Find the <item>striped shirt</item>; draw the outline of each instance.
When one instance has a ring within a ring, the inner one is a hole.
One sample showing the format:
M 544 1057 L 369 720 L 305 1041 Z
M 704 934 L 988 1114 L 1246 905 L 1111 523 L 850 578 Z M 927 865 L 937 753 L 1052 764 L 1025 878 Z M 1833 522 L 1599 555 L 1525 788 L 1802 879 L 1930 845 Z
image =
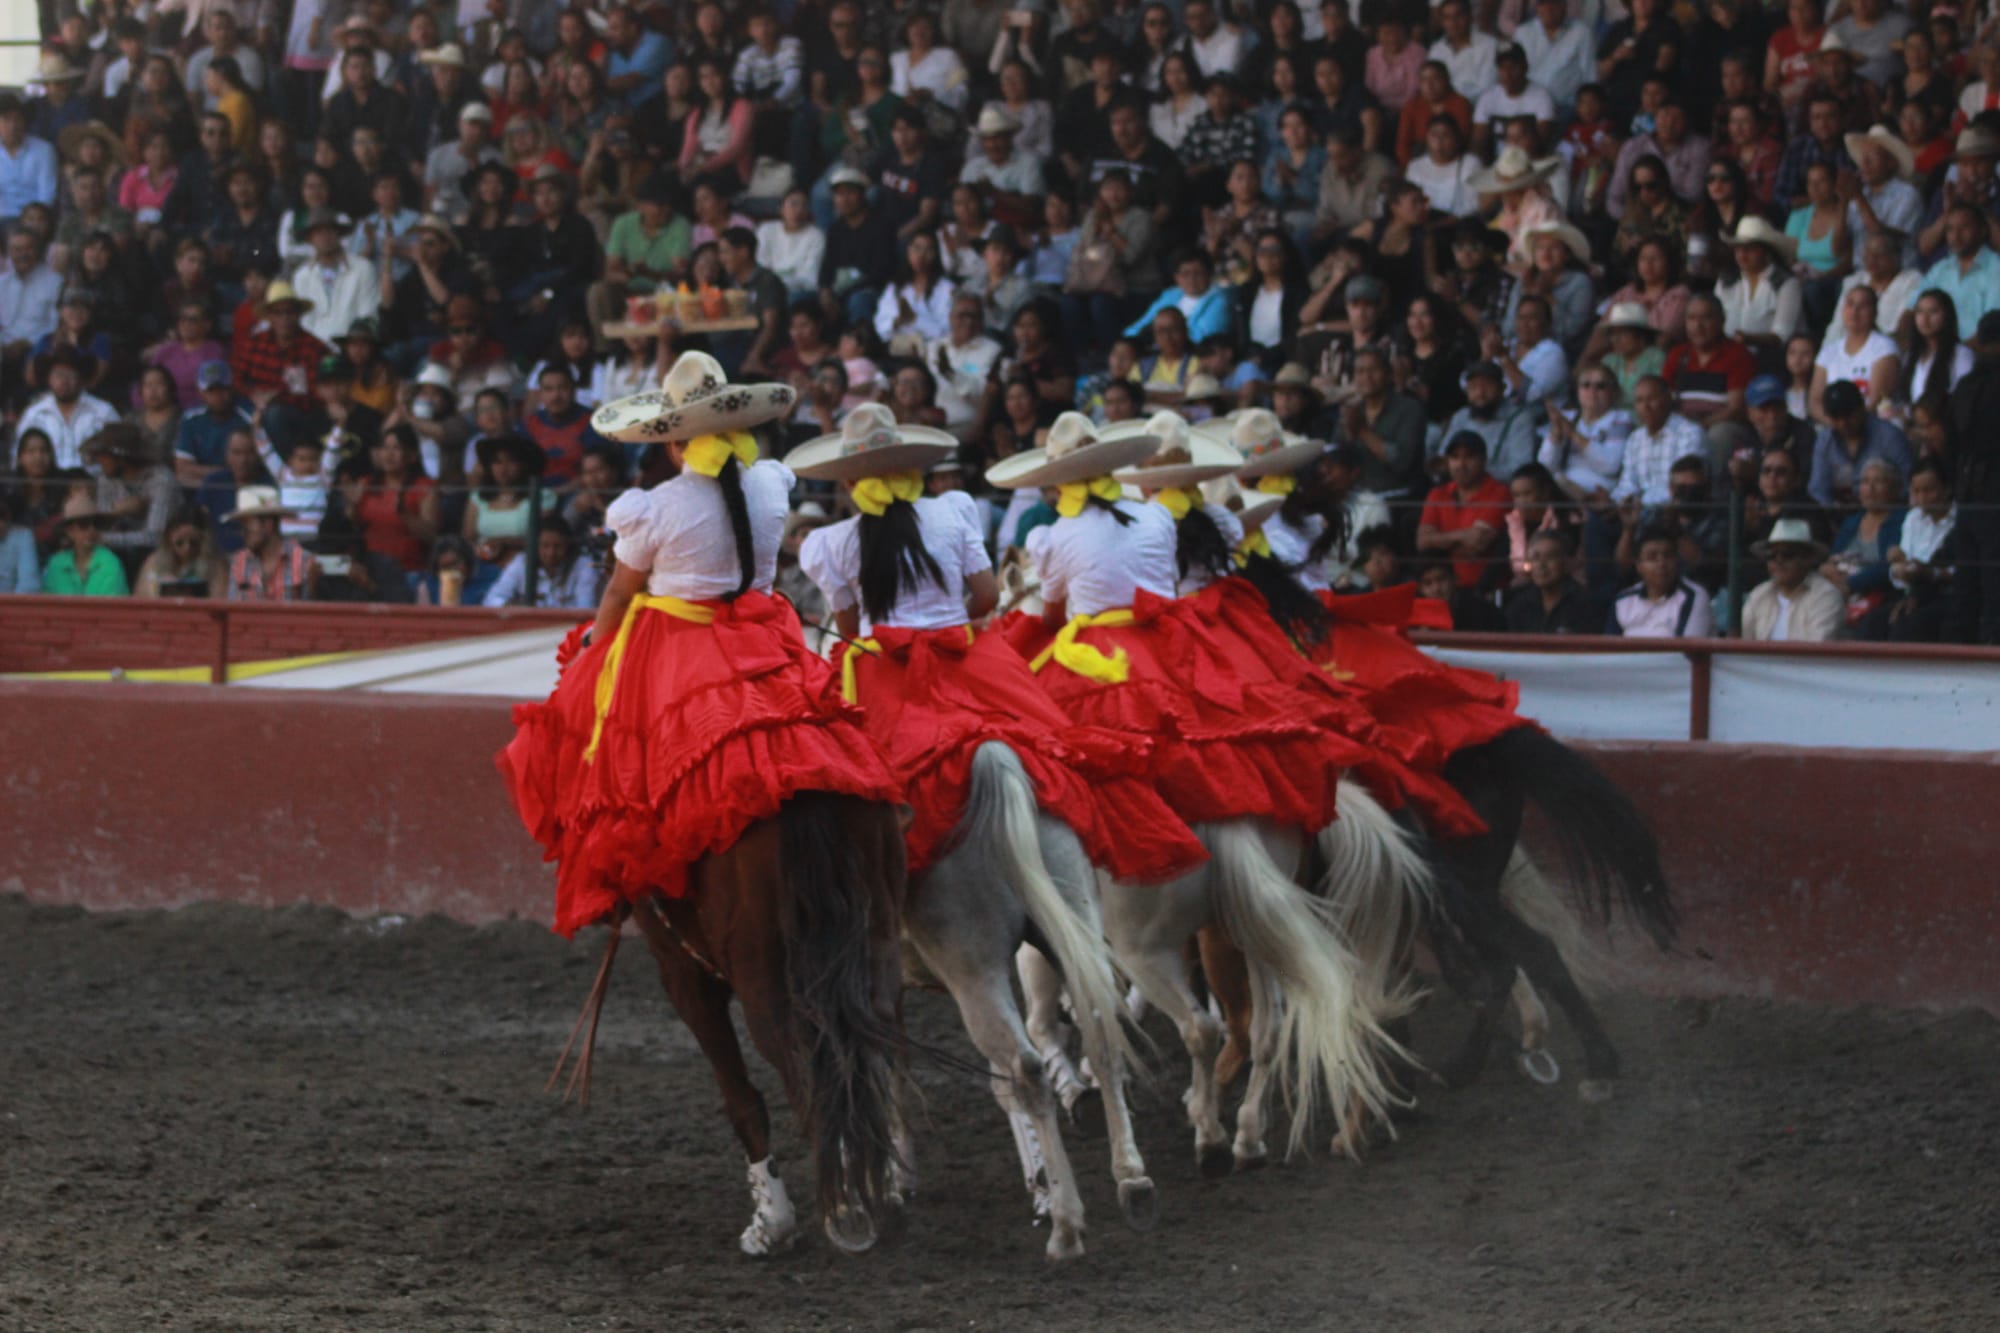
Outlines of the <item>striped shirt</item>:
M 802 73 L 802 57 L 799 39 L 791 36 L 780 37 L 776 52 L 768 52 L 753 41 L 740 52 L 734 65 L 733 82 L 739 93 L 754 100 L 771 100 L 783 105 L 794 105 L 800 97 Z
M 276 569 L 267 571 L 261 559 L 247 548 L 238 552 L 231 558 L 228 569 L 229 601 L 282 601 L 305 600 L 307 575 L 314 562 L 300 545 L 290 540 L 282 540 Z

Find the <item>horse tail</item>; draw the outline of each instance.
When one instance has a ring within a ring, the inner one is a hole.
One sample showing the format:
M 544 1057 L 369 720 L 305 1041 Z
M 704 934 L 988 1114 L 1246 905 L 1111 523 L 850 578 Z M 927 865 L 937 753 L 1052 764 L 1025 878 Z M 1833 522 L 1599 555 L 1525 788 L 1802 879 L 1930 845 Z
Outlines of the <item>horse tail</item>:
M 1527 798 L 1539 808 L 1552 828 L 1571 884 L 1607 923 L 1619 899 L 1658 947 L 1668 950 L 1674 942 L 1678 920 L 1654 835 L 1636 806 L 1590 761 L 1536 727 L 1514 728 L 1482 747 Z
M 1510 856 L 1501 884 L 1501 897 L 1507 908 L 1525 924 L 1550 940 L 1573 978 L 1586 993 L 1602 993 L 1612 987 L 1617 976 L 1617 965 L 1602 943 L 1587 930 L 1579 916 L 1518 845 Z
M 896 1011 L 900 982 L 898 952 L 903 874 L 901 832 L 890 808 L 831 793 L 804 791 L 780 808 L 781 866 L 776 893 L 777 919 L 784 946 L 797 1095 L 815 1160 L 819 1202 L 828 1222 L 858 1206 L 873 1215 L 886 1198 L 890 1165 L 896 1156 L 892 1129 L 895 1081 L 904 1046 Z
M 1255 823 L 1239 819 L 1205 825 L 1201 832 L 1215 862 L 1214 899 L 1219 920 L 1248 960 L 1256 1005 L 1279 1005 L 1274 1074 L 1292 1112 L 1290 1147 L 1296 1153 L 1307 1139 L 1312 1110 L 1323 1093 L 1338 1115 L 1346 1116 L 1357 1101 L 1365 1112 L 1384 1122 L 1393 1099 L 1380 1060 L 1401 1050 L 1378 1024 L 1386 1016 L 1372 1011 L 1363 995 L 1359 965 L 1342 936 L 1331 905 L 1303 891 L 1273 860 Z
M 1126 1008 L 1102 929 L 1084 916 L 1049 873 L 1040 845 L 1035 792 L 1017 754 L 1004 743 L 986 742 L 975 751 L 971 768 L 971 783 L 961 827 L 964 845 L 976 849 L 1018 893 L 1024 912 L 1048 946 L 1068 992 L 1085 1052 L 1094 1070 L 1106 1077 L 1138 1065 L 1138 1057 L 1121 1022 Z
M 1415 833 L 1402 826 L 1359 782 L 1344 778 L 1338 785 L 1338 818 L 1319 832 L 1316 841 L 1325 868 L 1317 892 L 1328 901 L 1359 964 L 1362 995 L 1374 1013 L 1405 1009 L 1410 998 L 1399 993 L 1403 956 L 1419 926 L 1432 910 L 1436 877 Z

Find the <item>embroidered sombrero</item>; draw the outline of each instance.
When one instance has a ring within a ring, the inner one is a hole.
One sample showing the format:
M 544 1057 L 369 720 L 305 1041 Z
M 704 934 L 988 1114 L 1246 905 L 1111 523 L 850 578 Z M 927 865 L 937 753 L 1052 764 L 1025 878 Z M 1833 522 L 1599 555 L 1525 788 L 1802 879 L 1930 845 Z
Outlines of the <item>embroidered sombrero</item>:
M 1194 427 L 1194 433 L 1229 443 L 1242 455 L 1243 461 L 1236 474 L 1251 479 L 1294 472 L 1322 452 L 1319 443 L 1283 430 L 1276 415 L 1266 408 L 1251 408 Z
M 707 353 L 683 352 L 665 376 L 660 390 L 630 395 L 597 408 L 590 426 L 604 438 L 631 443 L 684 442 L 700 436 L 750 429 L 784 415 L 797 401 L 794 387 L 779 383 L 731 384 L 719 363 Z
M 865 403 L 857 407 L 843 420 L 841 432 L 817 437 L 793 449 L 784 459 L 785 465 L 801 478 L 843 481 L 922 469 L 958 453 L 959 442 L 946 431 L 916 425 L 899 425 L 887 405 Z
M 1132 467 L 1121 469 L 1113 475 L 1122 483 L 1152 489 L 1191 486 L 1238 471 L 1244 459 L 1232 445 L 1196 432 L 1177 412 L 1161 411 L 1145 422 L 1120 423 L 1105 429 L 1099 439 L 1120 438 L 1129 434 L 1146 433 L 1159 441 L 1152 456 Z
M 1059 485 L 1106 475 L 1152 455 L 1158 440 L 1151 434 L 1126 431 L 1108 438 L 1085 415 L 1072 411 L 1061 414 L 1050 429 L 1046 448 L 1023 451 L 994 465 L 985 475 L 990 485 L 1005 489 Z

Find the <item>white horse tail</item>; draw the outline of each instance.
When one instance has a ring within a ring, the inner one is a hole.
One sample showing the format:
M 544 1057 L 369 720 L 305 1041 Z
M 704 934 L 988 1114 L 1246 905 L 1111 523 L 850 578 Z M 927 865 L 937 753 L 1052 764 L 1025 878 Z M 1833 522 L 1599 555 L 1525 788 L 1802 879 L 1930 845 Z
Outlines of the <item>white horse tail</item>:
M 1546 879 L 1533 861 L 1518 844 L 1511 853 L 1500 887 L 1502 899 L 1525 924 L 1550 939 L 1581 990 L 1594 996 L 1614 988 L 1618 969 L 1614 956 L 1590 931 L 1564 894 Z
M 1290 1147 L 1294 1153 L 1306 1142 L 1313 1109 L 1323 1094 L 1339 1117 L 1357 1106 L 1384 1122 L 1394 1097 L 1383 1076 L 1380 1060 L 1399 1047 L 1383 1030 L 1362 993 L 1358 965 L 1328 904 L 1304 891 L 1274 862 L 1256 822 L 1238 819 L 1203 826 L 1200 832 L 1214 859 L 1214 900 L 1221 923 L 1248 960 L 1256 1005 L 1281 1005 L 1273 1075 L 1284 1091 L 1292 1117 Z
M 1415 997 L 1404 991 L 1402 957 L 1427 912 L 1435 889 L 1435 872 L 1411 831 L 1396 820 L 1359 782 L 1343 778 L 1338 787 L 1338 819 L 1318 832 L 1317 845 L 1327 868 L 1318 890 L 1330 905 L 1360 966 L 1359 981 L 1364 1000 L 1379 1018 L 1394 1018 L 1408 1011 Z
M 1041 852 L 1037 824 L 1038 807 L 1033 787 L 1015 752 L 1003 743 L 988 741 L 975 752 L 971 769 L 971 784 L 961 826 L 966 845 L 977 848 L 1019 896 L 1024 911 L 1048 945 L 1069 995 L 1085 1052 L 1095 1070 L 1106 1071 L 1136 1067 L 1139 1059 L 1121 1022 L 1125 1008 L 1108 947 L 1100 931 L 1081 916 L 1050 875 Z

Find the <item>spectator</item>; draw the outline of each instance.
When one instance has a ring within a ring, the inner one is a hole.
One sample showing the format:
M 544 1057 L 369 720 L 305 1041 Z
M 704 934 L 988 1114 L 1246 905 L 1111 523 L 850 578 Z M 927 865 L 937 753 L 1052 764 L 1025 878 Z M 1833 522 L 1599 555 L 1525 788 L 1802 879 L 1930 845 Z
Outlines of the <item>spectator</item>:
M 232 374 L 237 387 L 257 408 L 265 430 L 280 447 L 297 433 L 310 432 L 317 418 L 317 404 L 311 393 L 318 364 L 331 350 L 302 327 L 303 316 L 312 308 L 284 280 L 270 282 L 264 301 L 265 323 L 236 347 Z
M 108 518 L 98 511 L 96 501 L 87 494 L 72 493 L 62 508 L 63 547 L 49 559 L 41 575 L 41 591 L 60 596 L 126 596 L 129 592 L 127 577 L 117 556 L 103 546 L 100 536 Z
M 434 483 L 424 473 L 414 431 L 405 423 L 390 426 L 375 448 L 366 471 L 349 479 L 342 488 L 347 509 L 363 527 L 367 549 L 395 560 L 408 573 L 420 573 L 427 567 L 429 544 L 437 536 L 439 499 Z
M 1681 412 L 1696 425 L 1705 426 L 1721 420 L 1740 420 L 1744 417 L 1743 396 L 1750 379 L 1757 373 L 1757 366 L 1742 344 L 1724 336 L 1724 307 L 1717 298 L 1706 294 L 1690 297 L 1686 309 L 1687 341 L 1668 351 L 1662 374 L 1669 388 L 1678 396 Z
M 1464 138 L 1458 119 L 1448 114 L 1432 116 L 1423 135 L 1424 153 L 1404 164 L 1404 176 L 1422 190 L 1432 210 L 1447 217 L 1460 218 L 1472 216 L 1480 210 L 1477 182 L 1484 172 L 1480 161 L 1464 151 Z
M 160 544 L 168 519 L 178 504 L 179 494 L 172 470 L 154 458 L 145 438 L 137 429 L 123 423 L 112 423 L 84 444 L 84 460 L 98 471 L 94 500 L 103 520 L 101 542 L 124 561 L 130 571 L 135 573 L 146 555 Z
M 1803 464 L 1811 458 L 1816 431 L 1810 422 L 1792 415 L 1783 381 L 1773 375 L 1759 375 L 1746 388 L 1746 408 L 1756 450 L 1782 449 L 1788 452 L 1799 469 L 1799 480 L 1803 480 Z
M 650 100 L 661 96 L 663 72 L 673 59 L 672 47 L 665 36 L 650 29 L 630 5 L 616 4 L 606 12 L 604 31 L 606 46 L 605 70 L 607 92 L 623 102 L 627 110 L 637 110 Z
M 1396 174 L 1394 165 L 1386 155 L 1365 151 L 1359 133 L 1350 130 L 1335 133 L 1327 138 L 1327 164 L 1321 176 L 1321 185 L 1313 229 L 1314 239 L 1322 241 L 1332 236 L 1346 233 L 1377 216 L 1383 191 Z
M 944 336 L 949 327 L 949 313 L 956 286 L 941 271 L 937 241 L 930 233 L 918 233 L 905 246 L 904 267 L 896 282 L 882 293 L 872 324 L 878 336 L 890 344 L 900 337 L 914 337 L 918 343 Z
M 239 527 L 242 545 L 229 560 L 226 577 L 229 601 L 290 601 L 311 600 L 320 572 L 318 565 L 299 543 L 282 535 L 279 521 L 294 514 L 281 504 L 278 492 L 274 487 L 250 486 L 238 489 L 237 508 L 223 519 Z
M 1561 222 L 1560 214 L 1545 185 L 1561 164 L 1558 158 L 1533 159 L 1527 150 L 1511 144 L 1501 152 L 1490 169 L 1475 174 L 1468 183 L 1483 196 L 1497 196 L 1502 207 L 1489 225 L 1506 236 L 1514 257 L 1526 260 L 1528 252 L 1520 243 L 1528 230 Z
M 1663 378 L 1651 377 L 1641 380 L 1634 393 L 1634 425 L 1626 440 L 1619 481 L 1612 498 L 1623 501 L 1630 496 L 1646 507 L 1664 506 L 1672 501 L 1671 476 L 1674 465 L 1683 457 L 1704 455 L 1706 446 L 1700 426 L 1676 410 L 1671 386 Z
M 1607 195 L 1607 210 L 1612 218 L 1623 218 L 1635 187 L 1631 177 L 1645 159 L 1651 158 L 1665 167 L 1665 182 L 1679 199 L 1693 199 L 1702 196 L 1711 153 L 1708 137 L 1689 132 L 1686 108 L 1670 95 L 1655 112 L 1655 123 L 1651 132 L 1635 134 L 1620 151 Z M 1656 4 L 1658 0 L 1640 0 L 1640 4 Z
M 1478 97 L 1474 111 L 1473 145 L 1481 155 L 1491 151 L 1495 141 L 1494 126 L 1496 122 L 1527 116 L 1534 121 L 1537 141 L 1545 143 L 1552 140 L 1556 117 L 1555 102 L 1549 90 L 1530 81 L 1528 55 L 1521 45 L 1510 43 L 1499 48 L 1495 58 L 1496 81 Z
M 1774 524 L 1770 537 L 1752 547 L 1752 554 L 1765 562 L 1769 578 L 1750 593 L 1743 612 L 1743 638 L 1754 641 L 1827 641 L 1837 637 L 1844 623 L 1844 605 L 1840 591 L 1817 571 L 1829 549 L 1815 538 L 1803 519 L 1781 518 Z
M 1470 433 L 1479 436 L 1486 446 L 1482 464 L 1489 458 L 1495 460 L 1492 466 L 1510 471 L 1531 460 L 1536 444 L 1534 410 L 1524 401 L 1507 395 L 1505 373 L 1491 360 L 1480 360 L 1468 367 L 1463 376 L 1464 406 L 1453 414 L 1440 437 L 1446 442 Z M 1440 454 L 1431 456 L 1430 471 L 1435 476 L 1448 471 Z M 1476 586 L 1477 580 L 1461 579 L 1470 586 Z
M 1503 609 L 1507 632 L 1523 634 L 1590 634 L 1603 632 L 1605 617 L 1573 575 L 1574 551 L 1571 535 L 1559 528 L 1536 532 L 1528 542 L 1528 583 L 1509 592 Z
M 1970 338 L 1984 313 L 2000 308 L 2000 255 L 1987 245 L 1988 227 L 1985 214 L 1975 205 L 1961 202 L 1952 204 L 1945 212 L 1944 238 L 1949 253 L 1929 269 L 1922 284 L 1952 299 L 1956 309 L 1959 337 Z
M 1862 261 L 1859 269 L 1849 274 L 1842 284 L 1841 298 L 1860 287 L 1867 287 L 1876 298 L 1874 327 L 1890 339 L 1899 338 L 1907 332 L 1907 322 L 1915 297 L 1922 286 L 1923 276 L 1917 269 L 1903 267 L 1903 239 L 1900 233 L 1885 232 L 1867 238 L 1861 249 Z
M 985 334 L 983 304 L 977 295 L 962 291 L 953 298 L 947 335 L 927 341 L 924 352 L 925 363 L 939 379 L 936 401 L 944 413 L 946 427 L 962 437 L 976 425 L 987 383 L 1002 353 L 1001 345 Z
M 528 595 L 526 552 L 517 552 L 508 559 L 497 580 L 484 595 L 482 604 L 488 607 L 529 604 L 570 610 L 589 610 L 597 606 L 599 581 L 594 563 L 580 554 L 570 528 L 560 517 L 545 517 L 538 537 L 538 561 L 532 598 Z
M 1898 401 L 1914 405 L 1927 398 L 1945 399 L 1975 364 L 1971 347 L 1960 341 L 1960 322 L 1952 295 L 1934 288 L 1925 290 L 1915 303 L 1910 339 L 1901 357 L 1902 373 L 1896 396 Z
M 1817 502 L 1828 507 L 1853 505 L 1858 502 L 1860 473 L 1870 462 L 1883 461 L 1895 471 L 1899 490 L 1914 461 L 1904 431 L 1870 411 L 1859 389 L 1844 380 L 1827 387 L 1823 401 L 1824 414 L 1828 424 L 1820 430 L 1815 443 L 1807 491 Z
M 1573 419 L 1552 402 L 1546 404 L 1548 426 L 1535 460 L 1550 473 L 1557 486 L 1574 500 L 1601 506 L 1607 504 L 1621 474 L 1625 442 L 1635 425 L 1631 413 L 1619 406 L 1618 382 L 1607 367 L 1586 367 L 1577 377 L 1578 412 Z
M 852 168 L 840 167 L 829 177 L 837 216 L 829 228 L 818 281 L 822 303 L 831 318 L 844 316 L 847 323 L 873 319 L 882 290 L 889 284 L 896 262 L 895 230 L 886 220 L 868 210 L 866 177 Z
M 1414 494 L 1424 487 L 1424 447 L 1426 423 L 1422 406 L 1416 400 L 1393 390 L 1391 357 L 1377 347 L 1366 347 L 1354 354 L 1354 393 L 1342 408 L 1339 436 L 1342 443 L 1353 446 L 1354 483 L 1364 492 L 1398 495 Z
M 465 189 L 475 169 L 485 164 L 503 162 L 503 154 L 493 140 L 493 115 L 490 107 L 480 101 L 469 101 L 457 113 L 455 139 L 432 148 L 425 159 L 422 182 L 425 212 L 441 217 L 454 225 L 462 225 L 471 215 L 472 202 Z
M 1896 232 L 1904 239 L 1899 261 L 1907 267 L 1916 257 L 1910 238 L 1914 236 L 1923 213 L 1923 198 L 1906 178 L 1915 172 L 1914 153 L 1889 126 L 1876 124 L 1865 133 L 1848 133 L 1843 140 L 1857 167 L 1858 181 L 1849 181 L 1847 222 L 1855 247 L 1855 262 L 1862 262 L 1861 247 L 1867 238 L 1881 233 Z
M 890 57 L 891 85 L 894 92 L 920 107 L 933 103 L 951 113 L 963 112 L 970 92 L 966 71 L 958 53 L 949 47 L 938 45 L 936 20 L 928 9 L 912 8 L 903 22 L 904 49 L 896 51 Z
M 979 140 L 980 155 L 968 156 L 959 180 L 978 187 L 991 217 L 1014 226 L 1030 226 L 1040 217 L 1040 198 L 1046 191 L 1041 162 L 1016 144 L 1021 125 L 1010 113 L 991 105 L 980 116 L 974 128 Z
M 1533 7 L 1534 20 L 1515 29 L 1513 37 L 1525 54 L 1529 79 L 1546 90 L 1558 114 L 1566 115 L 1575 108 L 1581 88 L 1597 79 L 1590 29 L 1571 15 L 1568 0 L 1535 0 Z
M 1722 309 L 1724 336 L 1738 340 L 1763 364 L 1775 366 L 1784 344 L 1799 327 L 1802 307 L 1802 284 L 1788 273 L 1797 253 L 1797 241 L 1755 215 L 1743 218 L 1727 240 L 1734 254 L 1737 277 L 1720 285 L 1717 294 Z
M 28 406 L 16 426 L 17 435 L 32 429 L 42 431 L 53 445 L 57 467 L 73 470 L 83 465 L 83 445 L 105 427 L 116 422 L 118 413 L 109 403 L 84 391 L 84 385 L 99 373 L 97 358 L 64 345 L 37 356 L 31 368 L 32 380 L 46 386 L 47 391 Z
M 1678 541 L 1673 531 L 1655 526 L 1640 533 L 1636 543 L 1638 581 L 1618 594 L 1604 632 L 1629 637 L 1664 638 L 1706 638 L 1715 635 L 1712 602 L 1706 589 L 1682 576 Z
M 1890 611 L 1890 638 L 1902 642 L 1938 642 L 1945 628 L 1946 592 L 1954 574 L 1950 541 L 1957 515 L 1945 469 L 1938 460 L 1926 458 L 1914 465 L 1910 486 L 1910 507 L 1903 517 L 1900 540 L 1888 553 L 1891 582 L 1901 595 Z
M 1832 554 L 1819 572 L 1842 593 L 1845 600 L 1847 625 L 1853 637 L 1880 642 L 1888 637 L 1889 615 L 1896 593 L 1890 578 L 1890 554 L 1901 544 L 1904 512 L 1900 504 L 1903 488 L 1901 475 L 1893 464 L 1877 457 L 1862 465 L 1856 490 L 1860 508 L 1843 520 L 1832 547 Z
M 755 103 L 733 90 L 727 65 L 719 58 L 704 58 L 697 66 L 697 82 L 703 101 L 701 108 L 690 114 L 685 125 L 677 165 L 680 178 L 689 189 L 705 184 L 726 196 L 734 196 L 749 183 L 755 166 L 754 125 Z
M 1441 602 L 1447 607 L 1451 620 L 1450 629 L 1458 632 L 1501 633 L 1507 629 L 1505 616 L 1492 602 L 1458 586 L 1453 564 L 1446 560 L 1423 566 L 1416 579 L 1418 596 Z
M 216 469 L 224 466 L 224 450 L 231 433 L 252 428 L 252 407 L 237 396 L 228 364 L 218 359 L 204 364 L 197 373 L 197 405 L 183 413 L 174 450 L 175 469 L 182 485 L 198 486 Z
M 1592 336 L 1594 343 L 1601 336 L 1610 346 L 1597 360 L 1612 381 L 1613 405 L 1629 403 L 1639 380 L 1649 375 L 1663 375 L 1666 355 L 1659 345 L 1658 334 L 1644 306 L 1636 302 L 1614 302 Z M 1591 357 L 1586 350 L 1586 364 Z
M 34 344 L 54 331 L 57 321 L 57 301 L 63 286 L 60 275 L 44 261 L 46 243 L 39 235 L 18 226 L 7 235 L 7 265 L 0 272 L 0 390 L 19 384 Z
M 0 594 L 30 594 L 42 591 L 39 553 L 33 528 L 21 525 L 17 520 L 15 499 L 5 489 L 0 489 Z
M 375 316 L 382 306 L 382 288 L 389 285 L 369 259 L 349 254 L 344 241 L 351 228 L 344 218 L 328 209 L 320 209 L 306 215 L 299 228 L 311 248 L 312 254 L 298 269 L 293 288 L 305 304 L 306 315 L 300 322 L 307 333 L 329 345 L 343 337 L 356 320 Z
M 981 266 L 959 284 L 959 294 L 977 297 L 980 301 L 984 325 L 993 334 L 1003 334 L 1012 324 L 1014 317 L 1036 294 L 1034 284 L 1022 273 L 1023 259 L 1021 243 L 1013 228 L 1003 223 L 993 225 L 980 248 Z
M 1580 353 L 1590 332 L 1594 301 L 1589 269 L 1590 245 L 1581 232 L 1567 223 L 1557 222 L 1529 227 L 1520 237 L 1531 262 L 1514 287 L 1503 329 L 1527 350 L 1539 348 L 1547 363 L 1537 367 L 1534 383 L 1525 390 L 1536 402 L 1567 380 L 1570 355 Z M 1541 307 L 1533 342 L 1516 325 L 1526 297 L 1537 298 Z M 1509 375 L 1510 385 L 1521 391 L 1513 373 Z
M 27 110 L 16 95 L 0 93 L 0 229 L 11 234 L 25 209 L 32 204 L 54 207 L 57 189 L 57 154 L 49 140 L 30 134 Z
M 227 597 L 227 564 L 219 557 L 210 539 L 210 521 L 204 509 L 186 508 L 177 511 L 166 525 L 164 537 L 157 549 L 145 559 L 133 588 L 133 596 L 147 598 L 196 596 L 221 601 Z
M 1494 36 L 1473 28 L 1470 8 L 1465 0 L 1446 0 L 1435 9 L 1440 35 L 1429 49 L 1429 58 L 1445 65 L 1454 89 L 1475 103 L 1499 80 L 1496 65 L 1499 46 Z
M 481 561 L 499 566 L 521 553 L 529 537 L 531 509 L 529 492 L 539 487 L 547 456 L 533 440 L 518 435 L 506 434 L 480 439 L 476 451 L 485 484 L 470 493 L 461 524 L 461 537 L 475 549 Z M 545 372 L 552 380 L 563 372 L 561 367 Z M 545 522 L 555 519 L 551 505 Z
M 1823 326 L 1833 311 L 1842 280 L 1852 271 L 1852 244 L 1847 232 L 1845 207 L 1836 195 L 1837 171 L 1832 163 L 1814 162 L 1805 172 L 1805 201 L 1790 212 L 1785 231 L 1795 244 L 1795 269 L 1802 283 L 1801 312 L 1809 327 Z
M 1899 381 L 1900 360 L 1896 343 L 1876 329 L 1877 303 L 1874 289 L 1864 283 L 1850 288 L 1842 299 L 1839 328 L 1830 331 L 1816 359 L 1812 382 L 1810 408 L 1813 419 L 1826 423 L 1833 419 L 1832 409 L 1826 405 L 1826 395 L 1838 383 L 1854 388 L 1871 413 L 1892 393 Z
M 757 229 L 757 253 L 764 265 L 784 283 L 789 301 L 816 293 L 819 271 L 825 248 L 825 233 L 813 223 L 808 192 L 794 187 L 781 201 L 779 218 L 761 223 Z
M 727 287 L 745 294 L 744 314 L 758 321 L 757 327 L 747 332 L 711 336 L 711 347 L 729 373 L 761 377 L 771 374 L 771 361 L 777 349 L 786 308 L 784 283 L 758 262 L 757 234 L 746 227 L 731 227 L 722 237 L 719 252 Z
M 1465 430 L 1449 436 L 1444 453 L 1447 480 L 1430 491 L 1419 518 L 1416 550 L 1452 560 L 1459 584 L 1477 588 L 1485 582 L 1491 564 L 1503 567 L 1494 571 L 1497 580 L 1504 571 L 1504 561 L 1499 559 L 1506 514 L 1511 498 L 1507 488 L 1487 473 L 1487 441 L 1475 431 Z
M 577 401 L 578 388 L 572 368 L 563 363 L 544 364 L 535 387 L 539 394 L 537 406 L 523 414 L 522 429 L 541 454 L 537 463 L 526 466 L 528 471 L 547 480 L 553 486 L 566 487 L 575 479 L 586 451 L 603 442 L 590 427 L 591 412 Z

